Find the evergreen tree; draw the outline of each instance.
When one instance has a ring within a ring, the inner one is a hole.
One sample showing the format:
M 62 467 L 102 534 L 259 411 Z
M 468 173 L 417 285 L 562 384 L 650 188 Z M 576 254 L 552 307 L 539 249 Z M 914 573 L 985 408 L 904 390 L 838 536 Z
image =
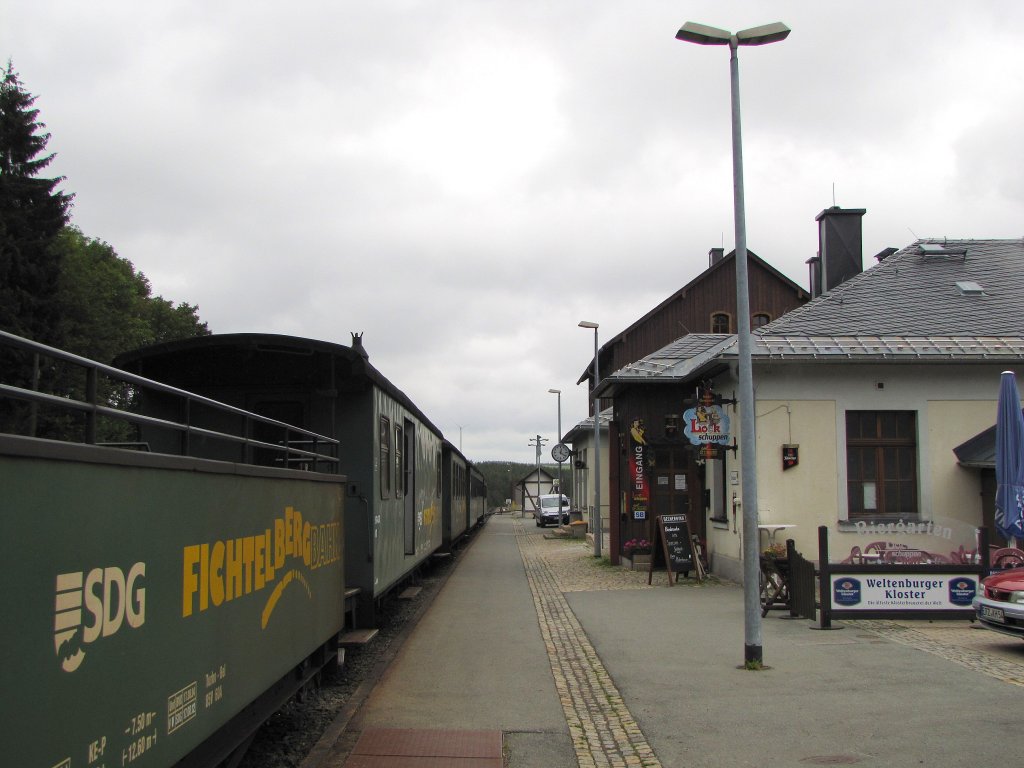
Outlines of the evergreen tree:
M 0 81 L 0 329 L 46 343 L 59 345 L 57 308 L 54 301 L 60 272 L 60 252 L 53 244 L 69 219 L 73 196 L 56 190 L 64 178 L 37 178 L 51 163 L 56 156 L 44 153 L 50 137 L 33 106 L 37 98 L 27 93 L 9 61 Z

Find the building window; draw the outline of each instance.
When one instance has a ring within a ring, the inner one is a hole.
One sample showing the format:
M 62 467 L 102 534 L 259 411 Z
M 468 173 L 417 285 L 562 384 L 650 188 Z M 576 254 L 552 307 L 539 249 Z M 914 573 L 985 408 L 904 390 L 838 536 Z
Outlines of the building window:
M 395 498 L 403 498 L 405 494 L 406 476 L 406 468 L 404 464 L 404 432 L 401 426 L 395 425 L 395 472 L 396 476 L 395 487 Z
M 867 518 L 896 518 L 916 517 L 918 513 L 917 474 L 916 413 L 912 411 L 847 411 L 846 418 L 848 508 L 850 519 Z
M 729 314 L 725 313 L 714 313 L 711 317 L 711 332 L 714 333 L 727 334 L 731 332 L 731 319 Z
M 390 422 L 387 417 L 381 416 L 379 422 L 379 473 L 380 495 L 383 500 L 391 496 L 391 483 L 392 473 L 390 436 L 391 436 Z
M 752 317 L 751 328 L 756 329 L 768 324 L 771 320 L 770 315 L 766 313 L 755 313 Z

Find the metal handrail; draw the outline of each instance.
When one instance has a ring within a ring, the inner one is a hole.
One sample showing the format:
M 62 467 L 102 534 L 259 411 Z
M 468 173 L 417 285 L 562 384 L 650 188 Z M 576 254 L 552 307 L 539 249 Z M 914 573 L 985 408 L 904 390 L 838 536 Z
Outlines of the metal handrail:
M 81 367 L 86 372 L 88 401 L 50 394 L 8 384 L 0 383 L 0 398 L 16 399 L 84 413 L 87 420 L 86 443 L 96 444 L 95 419 L 100 416 L 122 420 L 130 423 L 164 428 L 182 433 L 186 438 L 183 453 L 188 454 L 189 436 L 204 437 L 244 446 L 248 457 L 251 447 L 283 453 L 286 464 L 309 461 L 315 469 L 320 462 L 327 464 L 331 471 L 337 471 L 339 441 L 335 439 L 156 381 L 0 330 L 0 345 L 21 350 Z M 144 389 L 182 398 L 187 415 L 194 403 L 221 413 L 241 417 L 245 425 L 257 423 L 283 430 L 286 440 L 282 443 L 270 443 L 241 434 L 208 429 L 194 425 L 188 419 L 178 422 L 111 407 L 100 403 L 96 382 L 99 375 Z M 299 445 L 312 445 L 312 450 L 296 447 Z M 293 434 L 300 440 L 290 440 Z M 323 453 L 324 448 L 334 453 Z

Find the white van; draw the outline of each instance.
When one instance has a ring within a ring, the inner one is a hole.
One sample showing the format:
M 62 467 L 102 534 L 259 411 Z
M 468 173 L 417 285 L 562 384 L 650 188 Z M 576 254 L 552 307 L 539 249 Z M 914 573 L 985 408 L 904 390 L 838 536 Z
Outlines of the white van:
M 538 527 L 544 527 L 550 524 L 568 524 L 571 505 L 567 496 L 560 494 L 544 494 L 539 496 L 539 505 L 535 513 L 535 522 Z

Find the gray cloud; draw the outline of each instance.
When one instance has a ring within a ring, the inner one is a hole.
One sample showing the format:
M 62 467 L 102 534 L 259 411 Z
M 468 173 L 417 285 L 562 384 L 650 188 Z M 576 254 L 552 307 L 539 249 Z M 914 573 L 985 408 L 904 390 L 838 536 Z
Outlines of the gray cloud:
M 679 43 L 674 32 L 687 18 L 733 29 L 780 19 L 794 29 L 786 42 L 740 53 L 749 247 L 801 284 L 817 244 L 814 215 L 832 203 L 865 209 L 865 257 L 920 236 L 1019 237 L 1022 81 L 1016 39 L 1024 14 L 1016 4 L 936 2 L 908 4 L 716 3 L 519 2 L 385 0 L 377 3 L 148 3 L 43 1 L 9 9 L 0 42 L 41 108 L 67 189 L 77 194 L 74 219 L 87 235 L 106 240 L 150 277 L 156 294 L 196 304 L 215 332 L 268 331 L 349 342 L 349 331 L 363 331 L 371 359 L 431 417 L 473 459 L 533 460 L 530 437 L 554 437 L 556 403 L 548 388 L 562 388 L 563 429 L 585 416 L 586 393 L 574 383 L 591 358 L 593 336 L 575 326 L 580 319 L 598 320 L 605 341 L 706 268 L 709 247 L 733 247 L 727 51 Z

